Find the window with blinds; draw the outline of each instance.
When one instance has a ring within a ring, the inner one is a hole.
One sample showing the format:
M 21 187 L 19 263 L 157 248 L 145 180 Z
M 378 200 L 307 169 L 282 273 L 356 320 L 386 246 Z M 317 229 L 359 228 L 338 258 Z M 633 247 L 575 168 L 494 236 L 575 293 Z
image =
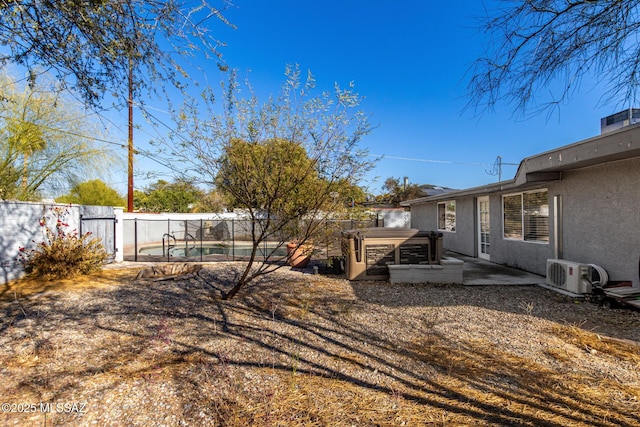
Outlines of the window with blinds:
M 503 234 L 504 238 L 528 241 L 549 242 L 549 213 L 548 192 L 547 189 L 508 195 L 503 196 Z
M 504 231 L 503 234 L 504 238 L 515 239 L 522 239 L 523 236 L 522 231 L 522 197 L 521 193 L 516 195 L 503 196 L 503 227 Z
M 456 228 L 456 206 L 455 201 L 448 201 L 446 202 L 438 203 L 438 228 L 439 230 L 455 232 Z

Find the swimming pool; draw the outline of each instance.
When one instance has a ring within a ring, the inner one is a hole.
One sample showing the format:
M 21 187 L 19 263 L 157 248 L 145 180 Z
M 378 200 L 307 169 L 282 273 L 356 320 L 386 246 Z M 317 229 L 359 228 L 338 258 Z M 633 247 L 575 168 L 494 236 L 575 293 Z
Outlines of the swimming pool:
M 250 257 L 252 249 L 252 244 L 238 244 L 232 245 L 221 243 L 202 242 L 194 244 L 192 243 L 187 246 L 182 243 L 168 249 L 170 257 L 197 257 L 213 255 L 222 255 L 230 257 Z M 287 257 L 287 250 L 286 246 L 279 247 L 274 243 L 265 245 L 263 243 L 258 249 L 257 256 L 264 257 L 267 255 L 273 257 Z M 167 257 L 167 247 L 162 245 L 151 245 L 139 249 L 138 254 L 141 255 L 158 256 Z

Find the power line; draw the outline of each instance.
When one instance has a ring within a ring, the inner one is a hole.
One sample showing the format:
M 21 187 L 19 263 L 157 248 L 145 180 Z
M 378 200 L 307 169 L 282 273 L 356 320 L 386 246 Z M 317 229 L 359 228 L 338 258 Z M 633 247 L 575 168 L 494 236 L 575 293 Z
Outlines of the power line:
M 175 135 L 179 137 L 183 141 L 187 142 L 190 140 L 179 133 L 175 132 L 175 130 L 164 122 L 164 121 L 160 119 L 156 116 L 151 113 L 147 110 L 147 107 L 139 106 L 139 107 L 144 113 L 146 115 L 153 119 L 157 124 L 161 125 L 166 128 L 170 131 Z M 168 113 L 168 112 L 155 108 L 158 111 Z
M 85 135 L 60 129 L 61 128 L 56 128 L 42 124 L 37 124 L 38 127 L 63 134 L 91 140 L 119 146 L 122 147 L 126 147 L 126 145 L 117 142 L 99 138 L 93 136 Z M 12 120 L 15 120 L 15 118 L 0 115 L 0 118 Z M 18 119 L 23 123 L 31 123 L 25 120 Z
M 427 163 L 450 164 L 457 164 L 476 165 L 489 166 L 493 163 L 477 162 L 466 162 L 456 161 L 442 160 L 426 159 L 403 157 L 382 155 L 376 154 L 369 154 L 370 157 L 374 157 L 399 160 L 412 161 L 423 162 Z
M 183 171 L 167 163 L 165 159 L 160 160 L 159 158 L 147 150 L 142 150 L 138 148 L 134 150 L 135 154 L 146 158 L 162 166 L 167 169 L 176 174 L 179 174 Z M 149 113 L 145 109 L 145 113 L 153 119 L 159 124 L 163 126 L 169 130 L 173 132 L 174 131 L 171 127 L 155 116 Z M 115 126 L 117 126 L 113 121 L 106 117 L 101 117 L 111 123 Z M 138 129 L 149 136 L 153 136 L 152 134 L 143 129 Z M 182 140 L 187 141 L 185 137 L 176 133 Z M 118 144 L 123 148 L 127 148 L 127 145 L 123 144 Z

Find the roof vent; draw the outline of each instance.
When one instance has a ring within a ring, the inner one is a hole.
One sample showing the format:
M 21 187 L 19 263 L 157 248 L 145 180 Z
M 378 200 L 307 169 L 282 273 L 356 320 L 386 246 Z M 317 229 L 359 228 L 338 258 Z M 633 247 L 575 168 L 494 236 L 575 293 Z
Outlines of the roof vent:
M 640 109 L 634 108 L 630 108 L 601 119 L 601 135 L 633 124 L 640 123 Z

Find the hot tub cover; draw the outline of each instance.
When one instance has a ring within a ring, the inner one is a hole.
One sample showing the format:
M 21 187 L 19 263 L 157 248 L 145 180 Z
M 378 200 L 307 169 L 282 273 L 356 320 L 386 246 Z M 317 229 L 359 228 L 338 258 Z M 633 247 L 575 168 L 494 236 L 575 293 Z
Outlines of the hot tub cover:
M 368 227 L 370 228 L 365 228 L 346 230 L 341 233 L 346 238 L 358 236 L 364 238 L 400 238 L 423 237 L 431 237 L 433 232 L 431 231 L 408 228 L 380 227 Z

